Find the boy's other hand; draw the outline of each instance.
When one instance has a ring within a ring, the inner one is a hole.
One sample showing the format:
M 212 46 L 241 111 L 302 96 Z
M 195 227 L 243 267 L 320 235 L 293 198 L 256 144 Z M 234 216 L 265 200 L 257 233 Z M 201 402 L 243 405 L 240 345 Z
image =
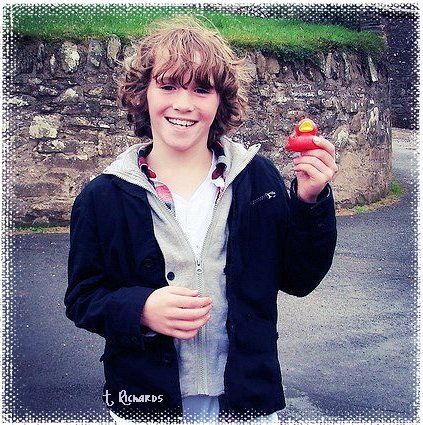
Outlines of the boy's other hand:
M 335 146 L 330 142 L 322 137 L 315 136 L 313 139 L 314 143 L 319 146 L 319 149 L 315 149 L 302 152 L 294 159 L 294 170 L 298 180 L 297 196 L 301 199 L 306 202 L 312 203 L 316 202 L 318 196 L 325 187 L 333 178 L 338 170 L 338 167 L 335 162 Z
M 189 339 L 195 336 L 200 328 L 210 319 L 210 311 L 212 307 L 212 301 L 210 297 L 198 297 L 198 290 L 194 290 L 182 287 L 172 286 L 165 286 L 154 291 L 146 300 L 141 317 L 141 324 L 159 333 L 181 339 Z

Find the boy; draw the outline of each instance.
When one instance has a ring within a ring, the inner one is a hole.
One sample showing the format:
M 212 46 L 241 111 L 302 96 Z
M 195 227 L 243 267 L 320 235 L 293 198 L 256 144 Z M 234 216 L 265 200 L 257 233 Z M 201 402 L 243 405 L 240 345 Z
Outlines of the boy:
M 246 149 L 223 135 L 241 124 L 247 107 L 244 66 L 217 32 L 208 29 L 192 18 L 184 17 L 158 24 L 141 42 L 136 54 L 126 65 L 126 73 L 118 92 L 120 103 L 127 111 L 137 135 L 149 137 L 153 142 L 132 146 L 84 188 L 74 203 L 71 219 L 71 244 L 69 258 L 69 285 L 65 298 L 66 314 L 78 326 L 103 336 L 106 342 L 103 360 L 106 381 L 103 396 L 115 419 L 152 420 L 180 417 L 212 421 L 218 417 L 245 420 L 259 419 L 267 423 L 277 423 L 276 411 L 285 407 L 277 350 L 277 291 L 281 290 L 297 296 L 306 296 L 319 284 L 331 265 L 336 239 L 334 204 L 329 183 L 336 171 L 334 145 L 319 136 L 314 141 L 322 148 L 306 152 L 294 159 L 295 178 L 288 196 L 281 176 L 271 162 L 258 154 L 259 145 Z

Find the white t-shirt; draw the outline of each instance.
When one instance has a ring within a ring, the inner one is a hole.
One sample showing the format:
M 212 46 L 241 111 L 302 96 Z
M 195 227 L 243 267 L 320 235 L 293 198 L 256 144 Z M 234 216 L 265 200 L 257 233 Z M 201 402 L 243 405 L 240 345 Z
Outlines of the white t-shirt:
M 216 158 L 213 152 L 212 164 L 207 176 L 197 189 L 190 199 L 186 200 L 176 193 L 172 192 L 175 209 L 176 219 L 182 228 L 188 239 L 196 257 L 200 257 L 202 246 L 207 233 L 208 228 L 211 222 L 217 194 L 218 187 L 222 187 L 224 182 L 222 177 L 212 180 L 212 174 L 216 166 Z

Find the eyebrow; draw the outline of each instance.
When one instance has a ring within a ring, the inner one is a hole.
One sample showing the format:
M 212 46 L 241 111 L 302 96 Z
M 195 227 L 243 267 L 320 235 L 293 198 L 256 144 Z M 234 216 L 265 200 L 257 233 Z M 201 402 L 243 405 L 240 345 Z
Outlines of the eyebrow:
M 174 77 L 170 76 L 156 75 L 157 76 L 153 76 L 157 84 L 163 85 L 170 84 L 177 84 L 183 86 L 183 87 L 188 85 L 187 84 L 183 85 L 180 80 L 179 78 Z M 215 87 L 213 86 L 209 80 L 207 81 L 201 81 L 193 79 L 188 83 L 190 84 L 194 84 L 204 88 L 210 89 Z

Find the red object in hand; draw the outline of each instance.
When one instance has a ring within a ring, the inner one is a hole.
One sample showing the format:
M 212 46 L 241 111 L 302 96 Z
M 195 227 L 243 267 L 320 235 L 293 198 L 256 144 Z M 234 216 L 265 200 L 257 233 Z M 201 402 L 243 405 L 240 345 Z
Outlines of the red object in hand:
M 290 135 L 288 139 L 288 142 L 285 146 L 286 149 L 291 151 L 300 152 L 313 149 L 320 149 L 313 141 L 313 137 L 317 135 L 318 131 L 317 125 L 310 119 L 304 118 L 296 124 L 294 130 L 294 134 Z

